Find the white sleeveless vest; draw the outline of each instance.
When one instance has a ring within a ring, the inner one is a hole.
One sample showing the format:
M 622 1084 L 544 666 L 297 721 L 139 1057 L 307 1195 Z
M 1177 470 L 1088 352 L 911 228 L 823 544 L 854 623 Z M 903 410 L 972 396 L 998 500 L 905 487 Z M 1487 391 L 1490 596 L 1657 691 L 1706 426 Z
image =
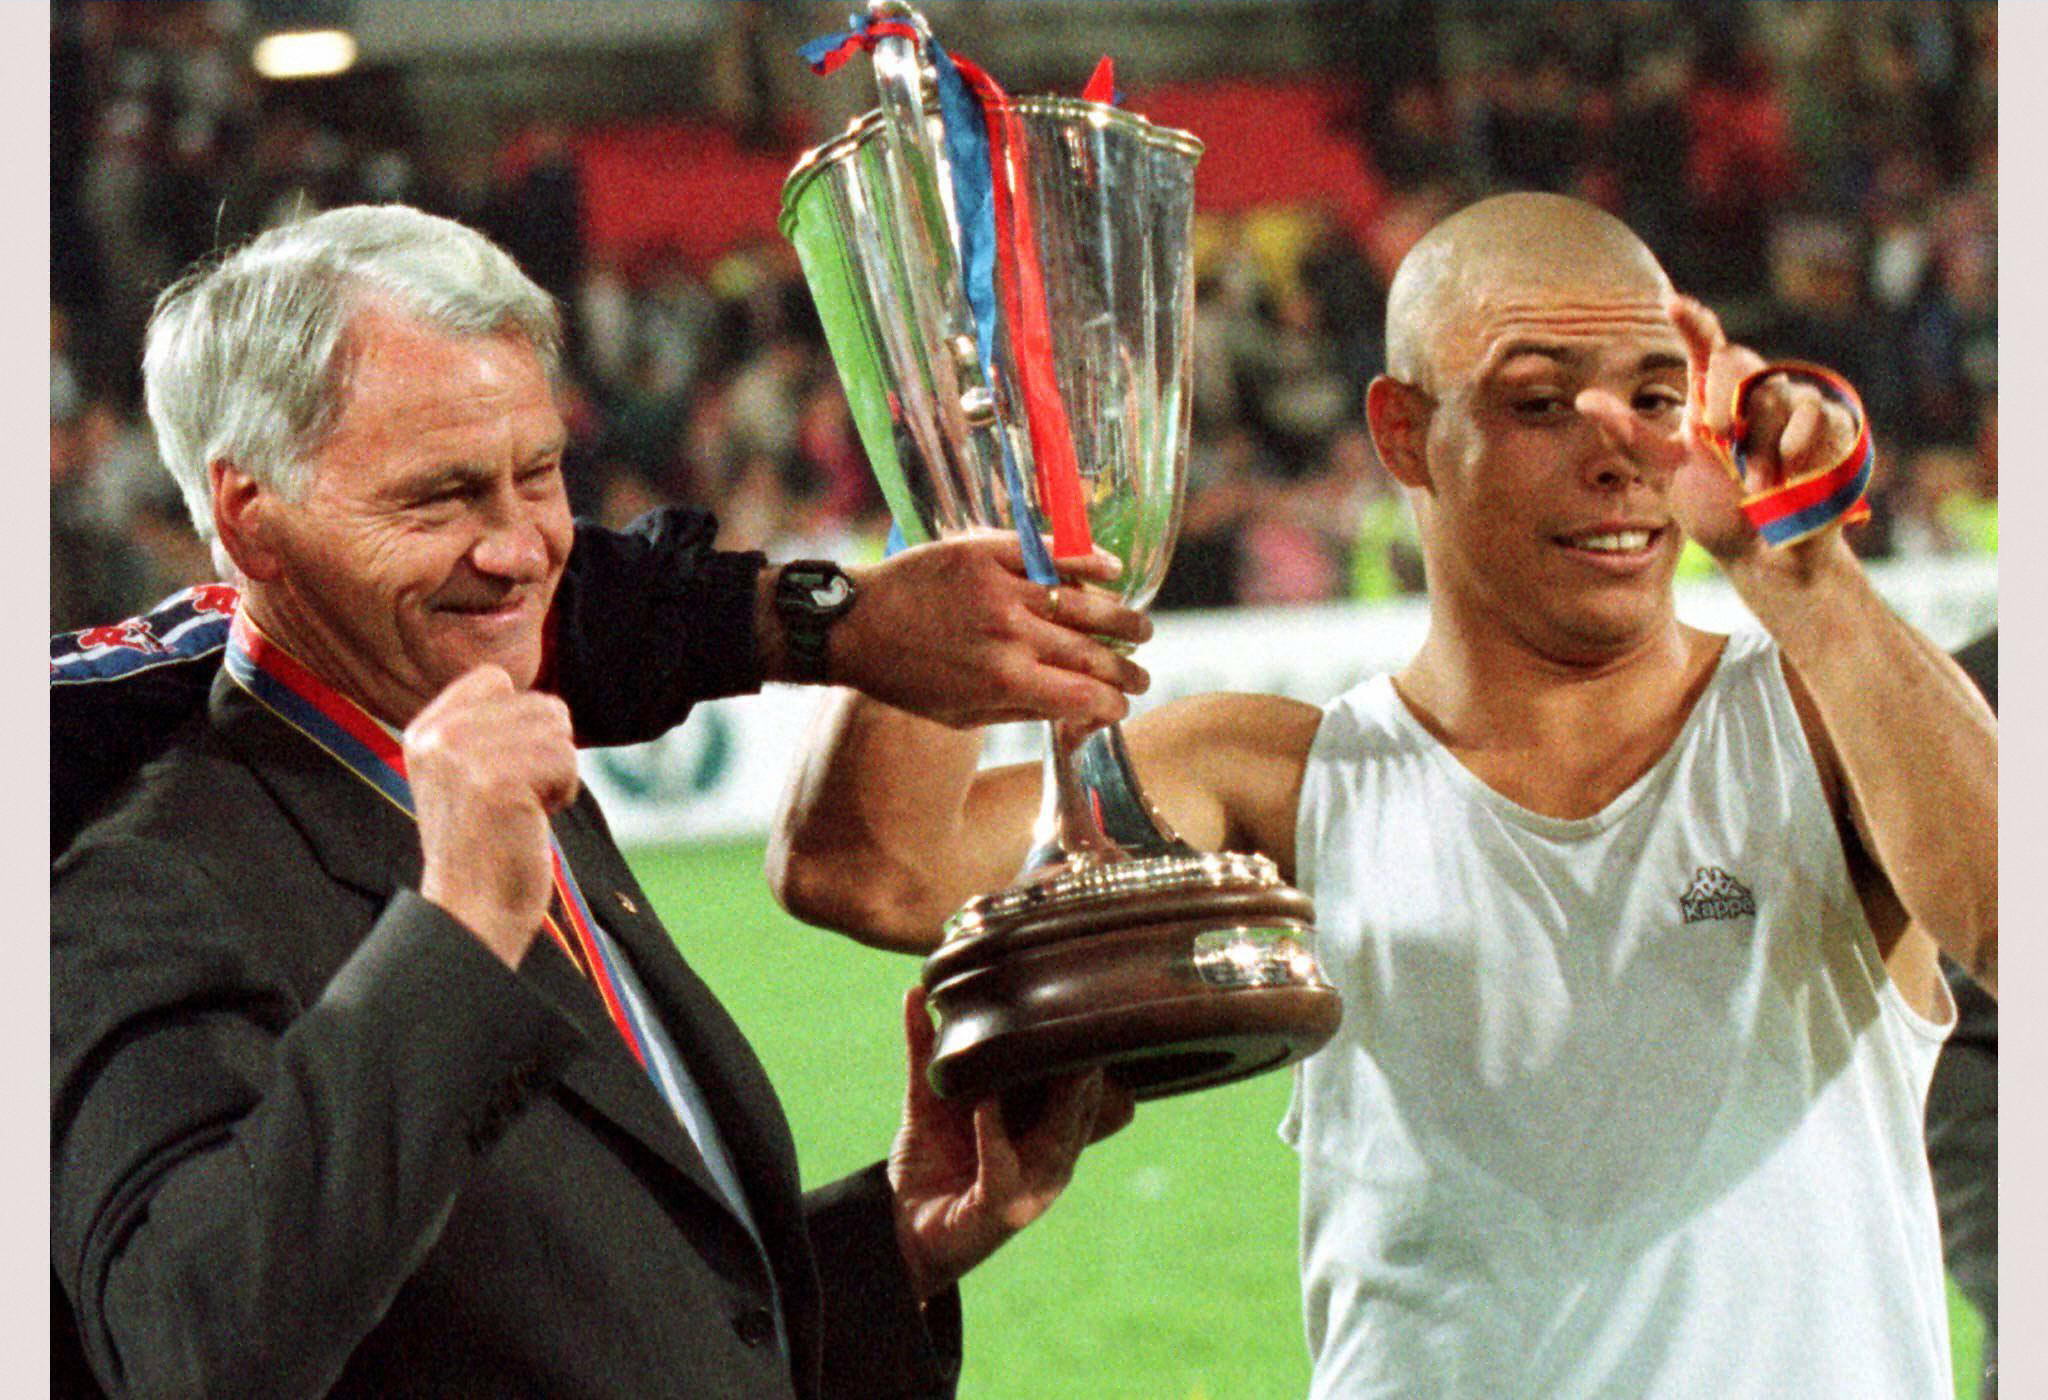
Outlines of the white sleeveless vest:
M 1934 1198 L 1921 1135 L 1925 1090 L 1946 1028 L 1913 1012 L 1888 979 L 1865 920 L 1772 642 L 1754 632 L 1734 637 L 1669 753 L 1597 816 L 1567 821 L 1534 814 L 1486 787 L 1424 730 L 1381 675 L 1329 705 L 1308 758 L 1298 817 L 1297 882 L 1316 898 L 1320 961 L 1343 995 L 1344 1021 L 1333 1042 L 1301 1066 L 1281 1134 L 1301 1154 L 1303 1290 L 1315 1397 L 1483 1397 L 1487 1400 L 1656 1397 L 1912 1400 L 1951 1393 L 1945 1293 Z

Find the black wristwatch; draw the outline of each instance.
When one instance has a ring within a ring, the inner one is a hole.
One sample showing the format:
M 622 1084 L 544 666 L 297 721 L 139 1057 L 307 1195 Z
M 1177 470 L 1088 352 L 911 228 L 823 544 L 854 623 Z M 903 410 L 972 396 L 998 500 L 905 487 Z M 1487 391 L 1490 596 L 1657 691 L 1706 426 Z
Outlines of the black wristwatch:
M 852 579 L 834 563 L 824 560 L 797 560 L 782 567 L 774 585 L 773 602 L 782 627 L 792 680 L 825 683 L 827 637 L 832 626 L 851 609 L 858 595 Z

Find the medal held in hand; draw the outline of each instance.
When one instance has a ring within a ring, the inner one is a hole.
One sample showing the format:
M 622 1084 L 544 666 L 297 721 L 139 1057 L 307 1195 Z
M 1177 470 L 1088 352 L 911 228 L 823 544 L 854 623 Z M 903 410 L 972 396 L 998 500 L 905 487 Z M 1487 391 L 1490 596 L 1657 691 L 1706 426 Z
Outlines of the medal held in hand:
M 911 544 L 989 527 L 1017 531 L 1032 578 L 1055 585 L 1054 561 L 1105 547 L 1124 562 L 1116 587 L 1131 607 L 1157 592 L 1178 526 L 1187 451 L 1194 286 L 1190 240 L 1197 139 L 1117 109 L 1106 62 L 1082 99 L 1008 98 L 982 70 L 936 45 L 921 15 L 897 0 L 874 0 L 849 35 L 806 47 L 815 68 L 829 72 L 858 49 L 870 52 L 882 102 L 840 137 L 804 155 L 784 186 L 781 228 L 796 246 L 869 459 L 902 537 Z M 1102 1063 L 1140 1097 L 1157 1097 L 1244 1078 L 1308 1055 L 1335 1031 L 1341 1007 L 1313 957 L 1312 904 L 1261 855 L 1199 853 L 1174 836 L 1139 789 L 1115 727 L 1073 746 L 1048 725 L 1043 804 L 1033 853 L 1016 883 L 959 909 L 922 973 L 940 1024 L 931 1078 L 941 1095 L 970 1097 Z

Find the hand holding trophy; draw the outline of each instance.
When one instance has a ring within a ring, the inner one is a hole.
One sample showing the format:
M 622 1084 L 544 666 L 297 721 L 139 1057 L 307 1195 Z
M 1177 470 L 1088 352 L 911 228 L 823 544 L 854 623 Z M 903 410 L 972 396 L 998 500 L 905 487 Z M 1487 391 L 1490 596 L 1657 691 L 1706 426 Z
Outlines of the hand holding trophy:
M 873 0 L 852 36 L 823 55 L 826 72 L 855 47 L 871 51 L 881 106 L 799 161 L 784 187 L 781 228 L 796 246 L 863 444 L 901 536 L 910 544 L 980 529 L 1016 530 L 1033 579 L 1056 586 L 1055 560 L 1106 548 L 1125 566 L 1115 585 L 1128 605 L 1141 608 L 1157 591 L 1178 529 L 1190 418 L 1193 176 L 1201 142 L 1111 106 L 1107 80 L 1091 83 L 1090 100 L 1007 97 L 984 72 L 936 45 L 922 16 L 901 0 Z M 1144 1099 L 1242 1079 L 1311 1054 L 1337 1027 L 1341 1007 L 1312 956 L 1312 904 L 1261 855 L 1197 852 L 1173 834 L 1139 789 L 1117 728 L 1077 742 L 1048 726 L 1043 803 L 1031 856 L 1015 885 L 970 901 L 952 917 L 922 976 L 941 1026 L 931 1079 L 942 1096 L 972 1097 L 1100 1063 Z

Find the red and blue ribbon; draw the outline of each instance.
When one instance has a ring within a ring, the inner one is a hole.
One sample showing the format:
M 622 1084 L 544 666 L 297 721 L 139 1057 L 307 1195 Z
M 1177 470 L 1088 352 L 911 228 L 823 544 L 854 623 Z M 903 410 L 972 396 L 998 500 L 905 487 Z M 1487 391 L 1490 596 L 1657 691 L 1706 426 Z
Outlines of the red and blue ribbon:
M 825 35 L 801 45 L 798 51 L 816 74 L 826 76 L 832 74 L 857 53 L 872 53 L 875 42 L 884 37 L 898 37 L 917 42 L 920 36 L 911 22 L 896 20 L 872 20 L 866 16 L 857 14 L 850 19 L 850 32 L 844 35 Z
M 1125 94 L 1116 86 L 1113 61 L 1110 56 L 1105 55 L 1098 62 L 1082 92 L 1083 101 L 1122 107 Z
M 1029 189 L 1026 131 L 1004 91 L 984 69 L 963 58 L 951 62 L 980 105 L 988 137 L 988 168 L 993 195 L 994 240 L 1001 272 L 999 286 L 1031 442 L 1040 499 L 1052 530 L 1054 557 L 1072 559 L 1093 549 L 1070 425 L 1056 379 L 1052 335 Z M 958 151 L 953 163 L 956 174 L 962 167 Z
M 384 725 L 261 633 L 244 611 L 237 610 L 230 627 L 222 664 L 233 680 L 266 708 L 314 742 L 410 818 L 416 818 L 401 743 Z M 551 912 L 545 920 L 546 930 L 598 992 L 613 1023 L 640 1064 L 647 1067 L 647 1031 L 618 988 L 618 975 L 605 942 L 596 936 L 591 913 L 555 836 L 549 829 L 550 861 L 559 904 L 569 927 L 565 930 Z
M 994 343 L 998 324 L 1006 325 L 1033 453 L 1038 493 L 1053 534 L 1053 556 L 1072 559 L 1093 549 L 1071 429 L 1054 371 L 1052 335 L 1031 207 L 1025 130 L 1006 94 L 990 75 L 972 62 L 948 54 L 935 40 L 923 40 L 935 71 L 958 224 L 964 289 L 976 326 L 978 356 L 985 379 L 994 384 Z M 799 50 L 817 73 L 832 73 L 856 51 L 870 51 L 881 38 L 921 39 L 906 23 L 854 15 L 850 34 L 813 40 Z M 1007 490 L 1030 578 L 1055 584 L 1058 575 L 1036 530 L 1007 435 L 998 434 Z M 1106 58 L 1091 77 L 1087 100 L 1116 100 L 1113 69 Z
M 1729 428 L 1721 445 L 1739 481 L 1749 480 L 1748 405 L 1751 394 L 1766 378 L 1781 375 L 1811 383 L 1825 395 L 1849 410 L 1857 424 L 1857 436 L 1848 451 L 1832 466 L 1795 477 L 1744 497 L 1740 509 L 1769 546 L 1780 547 L 1804 540 L 1838 522 L 1854 525 L 1870 518 L 1866 495 L 1873 472 L 1875 452 L 1868 419 L 1856 390 L 1846 379 L 1825 367 L 1801 361 L 1781 361 L 1766 365 L 1743 379 L 1733 390 Z

